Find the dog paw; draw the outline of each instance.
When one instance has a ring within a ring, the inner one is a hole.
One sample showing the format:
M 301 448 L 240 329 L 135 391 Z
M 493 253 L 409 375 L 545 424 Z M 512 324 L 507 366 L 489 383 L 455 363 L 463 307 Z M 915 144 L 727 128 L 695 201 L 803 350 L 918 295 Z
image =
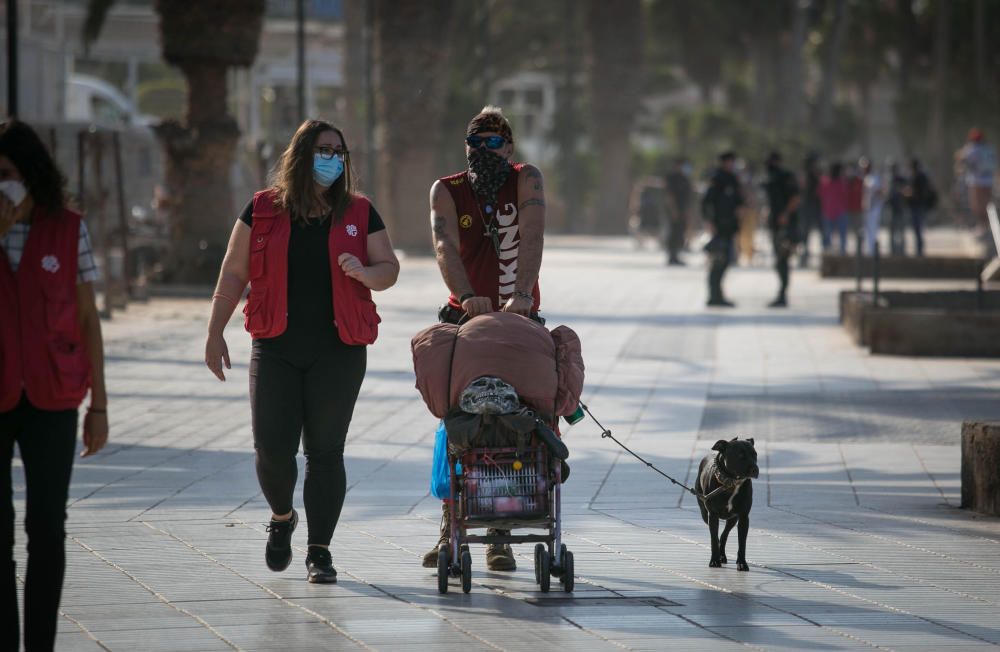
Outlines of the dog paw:
M 728 562 L 726 555 L 724 553 L 719 556 L 718 560 L 720 564 L 727 564 Z
M 712 558 L 709 563 L 709 567 L 714 568 L 716 568 L 721 567 L 721 563 L 719 559 L 715 558 Z
M 737 561 L 737 570 L 740 571 L 748 571 L 750 570 L 749 566 L 746 561 L 738 560 Z

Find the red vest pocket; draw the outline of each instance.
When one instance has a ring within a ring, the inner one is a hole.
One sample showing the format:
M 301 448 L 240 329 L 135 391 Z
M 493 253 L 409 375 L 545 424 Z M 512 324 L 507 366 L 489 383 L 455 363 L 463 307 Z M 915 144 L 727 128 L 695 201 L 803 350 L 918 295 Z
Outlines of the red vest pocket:
M 381 321 L 376 309 L 376 305 L 371 298 L 371 290 L 358 282 L 349 279 L 347 285 L 354 296 L 354 300 L 349 303 L 349 307 L 341 305 L 337 305 L 338 332 L 343 342 L 352 345 L 366 345 L 374 343 L 378 335 L 378 325 Z
M 48 349 L 50 360 L 55 373 L 49 377 L 53 385 L 50 396 L 57 401 L 82 400 L 90 384 L 90 377 L 89 360 L 83 345 L 66 342 L 50 342 Z
M 251 287 L 246 306 L 244 310 L 246 316 L 245 325 L 246 329 L 255 337 L 267 337 L 266 333 L 270 330 L 272 321 L 272 316 L 267 309 L 267 288 L 261 288 L 255 289 Z

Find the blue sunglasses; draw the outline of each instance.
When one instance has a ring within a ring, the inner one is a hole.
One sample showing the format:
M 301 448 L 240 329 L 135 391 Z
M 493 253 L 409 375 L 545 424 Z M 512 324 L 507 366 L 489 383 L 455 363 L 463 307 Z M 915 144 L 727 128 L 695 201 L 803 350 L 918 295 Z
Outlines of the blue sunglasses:
M 506 143 L 506 139 L 502 136 L 496 135 L 485 137 L 477 135 L 471 135 L 466 138 L 466 142 L 468 146 L 474 149 L 479 149 L 484 143 L 488 149 L 499 149 Z

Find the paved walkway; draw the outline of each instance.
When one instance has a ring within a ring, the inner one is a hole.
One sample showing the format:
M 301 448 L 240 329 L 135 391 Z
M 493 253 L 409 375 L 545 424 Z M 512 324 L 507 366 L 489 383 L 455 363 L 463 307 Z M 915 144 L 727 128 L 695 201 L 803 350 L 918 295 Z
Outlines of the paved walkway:
M 763 308 L 776 287 L 773 273 L 765 267 L 737 268 L 726 281 L 738 309 L 714 313 L 705 309 L 703 268 L 665 268 L 658 253 L 636 252 L 626 240 L 550 238 L 542 277 L 548 325 L 570 324 L 582 338 L 587 369 L 586 402 L 617 436 L 670 473 L 690 483 L 699 460 L 719 437 L 755 436 L 761 465 L 748 546 L 749 573 L 708 568 L 708 533 L 691 498 L 602 439 L 593 423 L 583 422 L 567 431 L 573 473 L 564 493 L 566 542 L 576 555 L 576 593 L 536 593 L 529 545 L 519 547 L 516 573 L 488 573 L 480 547 L 473 547 L 473 593 L 437 594 L 435 574 L 420 567 L 420 557 L 436 538 L 439 502 L 427 495 L 434 422 L 414 389 L 408 338 L 430 322 L 444 289 L 431 259 L 406 259 L 400 284 L 378 298 L 384 321 L 354 418 L 347 448 L 350 493 L 332 547 L 341 583 L 314 587 L 304 579 L 305 527 L 295 534 L 295 560 L 288 571 L 274 575 L 262 563 L 268 509 L 257 487 L 252 456 L 247 393 L 248 339 L 235 319 L 227 333 L 234 364 L 228 383 L 217 383 L 201 362 L 207 302 L 163 300 L 135 306 L 106 325 L 113 444 L 103 454 L 77 463 L 71 491 L 67 574 L 59 650 L 328 650 L 563 649 L 792 650 L 815 649 L 967 650 L 1000 647 L 1000 521 L 959 510 L 959 428 L 962 418 L 999 417 L 1000 362 L 994 361 L 874 357 L 854 347 L 836 324 L 835 297 L 843 282 L 820 281 L 813 270 L 794 273 L 791 308 L 780 313 Z M 16 470 L 17 508 L 23 515 L 23 480 Z

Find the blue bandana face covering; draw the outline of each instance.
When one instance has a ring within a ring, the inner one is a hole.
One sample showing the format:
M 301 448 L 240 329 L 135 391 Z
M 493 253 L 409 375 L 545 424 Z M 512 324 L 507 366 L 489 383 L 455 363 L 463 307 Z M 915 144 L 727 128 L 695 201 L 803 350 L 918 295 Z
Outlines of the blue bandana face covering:
M 344 164 L 340 157 L 336 155 L 329 159 L 324 159 L 319 153 L 314 154 L 313 175 L 315 182 L 325 187 L 332 185 L 341 175 L 344 169 Z

